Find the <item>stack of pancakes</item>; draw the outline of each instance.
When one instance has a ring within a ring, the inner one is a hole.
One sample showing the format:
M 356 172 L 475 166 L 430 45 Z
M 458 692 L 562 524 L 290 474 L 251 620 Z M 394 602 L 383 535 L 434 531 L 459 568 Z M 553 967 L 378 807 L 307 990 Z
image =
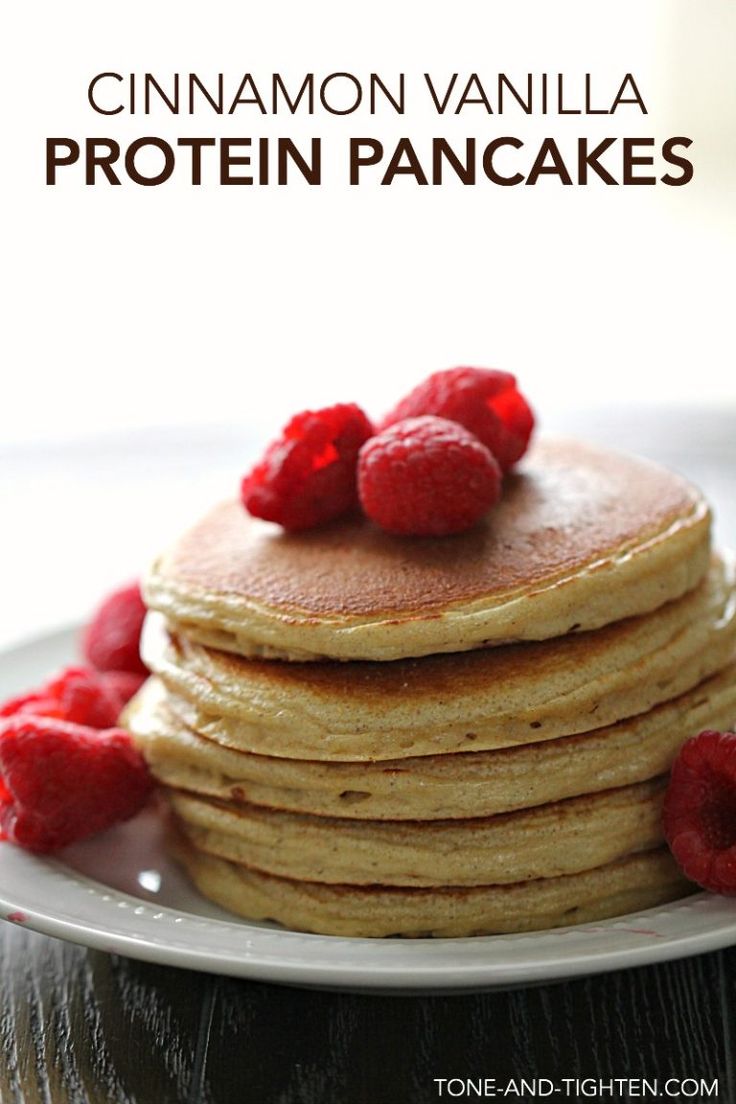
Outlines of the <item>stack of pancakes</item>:
M 538 929 L 611 916 L 671 900 L 689 890 L 663 843 L 660 815 L 668 769 L 683 739 L 706 727 L 728 727 L 736 718 L 736 604 L 733 566 L 710 549 L 710 513 L 700 493 L 683 479 L 652 464 L 574 442 L 540 443 L 508 479 L 503 499 L 478 528 L 462 535 L 435 539 L 390 537 L 359 517 L 295 535 L 249 517 L 237 502 L 218 507 L 154 565 L 143 589 L 150 609 L 142 652 L 154 675 L 128 709 L 126 720 L 171 806 L 174 850 L 203 894 L 244 917 L 275 920 L 295 929 L 342 935 L 465 935 Z

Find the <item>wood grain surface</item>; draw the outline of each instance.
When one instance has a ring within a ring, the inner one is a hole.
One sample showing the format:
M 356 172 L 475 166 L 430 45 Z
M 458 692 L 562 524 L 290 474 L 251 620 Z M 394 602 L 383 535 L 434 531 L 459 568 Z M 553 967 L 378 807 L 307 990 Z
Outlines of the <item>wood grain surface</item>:
M 736 949 L 662 965 L 538 988 L 464 996 L 394 997 L 327 993 L 267 985 L 151 965 L 70 945 L 3 923 L 0 927 L 0 1101 L 4 1104 L 230 1104 L 422 1104 L 440 1099 L 434 1078 L 530 1078 L 693 1077 L 719 1081 L 718 1102 L 733 1101 L 733 1020 L 736 1001 Z

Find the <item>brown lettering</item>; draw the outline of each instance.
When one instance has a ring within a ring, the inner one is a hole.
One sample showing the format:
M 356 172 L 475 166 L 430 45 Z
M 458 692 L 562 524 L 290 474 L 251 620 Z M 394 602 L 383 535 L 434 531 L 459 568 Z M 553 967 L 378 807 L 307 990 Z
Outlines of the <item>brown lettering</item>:
M 78 161 L 80 153 L 79 143 L 71 139 L 59 138 L 48 138 L 46 142 L 46 185 L 56 185 L 56 170 L 58 166 L 71 165 Z M 59 147 L 65 147 L 67 152 L 63 155 L 59 153 Z
M 111 166 L 118 161 L 120 154 L 120 148 L 118 143 L 111 139 L 102 138 L 96 139 L 90 138 L 86 139 L 85 173 L 85 185 L 95 185 L 96 167 L 101 168 L 109 183 L 113 185 L 121 185 L 120 180 Z M 97 153 L 97 146 L 106 147 L 107 153 Z
M 156 137 L 146 136 L 138 139 L 131 143 L 125 154 L 125 166 L 127 174 L 133 182 L 143 186 L 155 186 L 165 182 L 171 177 L 175 164 L 175 156 L 172 147 L 164 141 Z M 164 156 L 164 165 L 161 171 L 153 177 L 147 177 L 140 173 L 135 164 L 136 155 L 146 146 L 152 146 L 162 152 Z
M 517 138 L 506 136 L 494 140 L 487 145 L 483 154 L 483 169 L 485 174 L 493 183 L 504 186 L 510 186 L 522 183 L 524 179 L 523 174 L 519 172 L 509 177 L 501 176 L 496 170 L 493 164 L 493 159 L 495 151 L 506 144 L 520 150 L 523 146 L 523 142 Z
M 692 180 L 694 172 L 693 164 L 686 158 L 676 155 L 673 151 L 676 146 L 682 146 L 688 149 L 692 144 L 692 140 L 685 137 L 671 137 L 664 142 L 663 149 L 663 157 L 666 162 L 676 166 L 682 170 L 682 174 L 678 177 L 673 176 L 669 173 L 665 173 L 661 178 L 662 182 L 671 186 L 680 186 L 688 183 Z
M 369 166 L 378 164 L 383 158 L 383 147 L 381 142 L 375 139 L 366 138 L 360 139 L 353 137 L 350 141 L 350 185 L 359 185 L 360 170 L 362 166 Z M 363 146 L 371 151 L 364 155 L 360 152 Z
M 650 156 L 635 156 L 633 152 L 636 146 L 650 147 L 654 146 L 654 138 L 623 138 L 623 184 L 628 185 L 656 185 L 656 176 L 635 176 L 633 170 L 635 165 L 654 165 L 654 158 Z

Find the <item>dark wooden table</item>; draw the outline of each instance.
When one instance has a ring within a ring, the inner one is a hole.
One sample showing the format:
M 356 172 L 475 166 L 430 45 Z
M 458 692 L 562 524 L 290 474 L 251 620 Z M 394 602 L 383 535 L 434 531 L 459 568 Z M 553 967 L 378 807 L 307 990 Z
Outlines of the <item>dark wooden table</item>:
M 225 1102 L 252 1104 L 420 1104 L 441 1099 L 434 1078 L 495 1078 L 500 1085 L 512 1078 L 595 1078 L 719 1079 L 718 1097 L 688 1096 L 690 1100 L 736 1101 L 733 1060 L 736 1001 L 736 948 L 668 964 L 531 989 L 464 996 L 400 997 L 323 993 L 230 979 L 147 964 L 80 948 L 3 924 L 0 928 L 0 1100 L 5 1104 L 48 1102 L 55 1104 L 151 1104 Z M 640 1099 L 627 1093 L 600 1097 L 609 1100 Z M 557 1095 L 550 1099 L 587 1099 Z
M 538 988 L 466 996 L 396 997 L 322 993 L 229 979 L 146 964 L 79 948 L 0 922 L 0 1104 L 169 1104 L 230 1104 L 418 1104 L 443 1099 L 434 1078 L 494 1078 L 499 1086 L 514 1078 L 583 1079 L 638 1078 L 719 1080 L 717 1097 L 688 1088 L 690 1101 L 736 1102 L 734 1066 L 736 995 L 736 948 L 678 962 Z M 696 478 L 719 507 L 719 538 L 736 544 L 736 504 L 732 493 L 736 414 L 729 410 L 716 419 L 713 411 L 644 415 L 590 425 L 589 434 L 667 461 Z M 628 1092 L 597 1095 L 602 1100 L 642 1100 L 640 1085 Z M 573 1091 L 549 1099 L 596 1099 Z

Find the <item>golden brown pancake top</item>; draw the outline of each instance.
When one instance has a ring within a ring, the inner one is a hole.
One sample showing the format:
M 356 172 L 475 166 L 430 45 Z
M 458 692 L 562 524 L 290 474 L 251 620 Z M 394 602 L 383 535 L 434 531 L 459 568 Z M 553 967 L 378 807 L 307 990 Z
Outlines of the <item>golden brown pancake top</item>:
M 515 472 L 506 479 L 502 500 L 475 529 L 461 535 L 439 538 L 391 537 L 360 516 L 308 531 L 288 534 L 275 525 L 252 519 L 236 500 L 218 506 L 180 540 L 162 564 L 163 576 L 207 592 L 240 596 L 268 606 L 322 615 L 376 615 L 444 609 L 455 604 L 526 589 L 561 576 L 567 577 L 662 532 L 705 507 L 699 494 L 686 480 L 652 463 L 575 441 L 546 441 L 538 444 Z

